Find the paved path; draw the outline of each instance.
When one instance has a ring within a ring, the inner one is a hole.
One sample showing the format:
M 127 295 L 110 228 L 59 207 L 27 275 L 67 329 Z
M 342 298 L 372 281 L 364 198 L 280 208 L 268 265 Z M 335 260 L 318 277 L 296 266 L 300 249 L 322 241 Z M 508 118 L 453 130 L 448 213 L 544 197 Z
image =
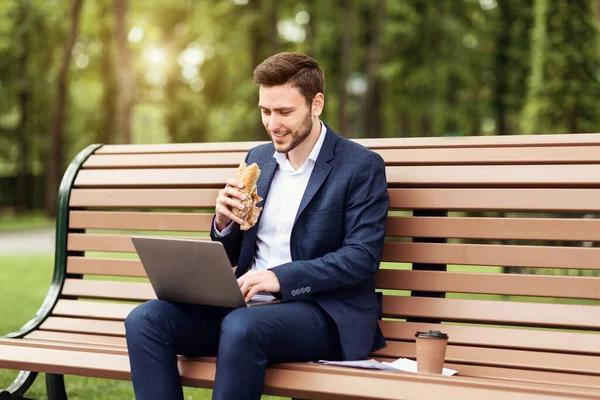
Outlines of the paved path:
M 53 228 L 49 229 L 21 232 L 0 233 L 0 254 L 31 254 L 35 253 L 38 254 L 42 253 L 49 254 L 53 253 L 55 244 L 54 239 L 55 232 Z

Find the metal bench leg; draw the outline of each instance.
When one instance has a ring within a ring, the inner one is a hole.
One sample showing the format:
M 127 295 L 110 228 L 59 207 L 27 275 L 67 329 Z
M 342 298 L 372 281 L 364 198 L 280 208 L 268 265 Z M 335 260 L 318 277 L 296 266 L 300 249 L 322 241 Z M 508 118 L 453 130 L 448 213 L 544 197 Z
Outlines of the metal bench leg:
M 48 397 L 49 400 L 68 400 L 65 388 L 64 379 L 63 375 L 50 374 L 46 374 L 46 385 Z
M 6 390 L 0 390 L 0 400 L 31 400 L 24 397 L 25 392 L 31 387 L 37 376 L 37 372 L 21 371 L 15 380 Z

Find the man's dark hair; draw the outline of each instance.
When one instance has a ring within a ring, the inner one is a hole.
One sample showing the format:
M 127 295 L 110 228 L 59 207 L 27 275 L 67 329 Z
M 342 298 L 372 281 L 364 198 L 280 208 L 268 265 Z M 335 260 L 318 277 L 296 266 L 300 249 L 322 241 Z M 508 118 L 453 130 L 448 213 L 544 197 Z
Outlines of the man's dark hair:
M 312 105 L 312 100 L 317 93 L 324 93 L 325 89 L 325 79 L 323 71 L 314 59 L 301 53 L 293 52 L 283 52 L 274 55 L 268 58 L 255 68 L 254 73 L 254 83 L 267 86 L 275 86 L 284 84 L 289 82 L 293 87 L 296 87 L 305 98 L 308 105 Z

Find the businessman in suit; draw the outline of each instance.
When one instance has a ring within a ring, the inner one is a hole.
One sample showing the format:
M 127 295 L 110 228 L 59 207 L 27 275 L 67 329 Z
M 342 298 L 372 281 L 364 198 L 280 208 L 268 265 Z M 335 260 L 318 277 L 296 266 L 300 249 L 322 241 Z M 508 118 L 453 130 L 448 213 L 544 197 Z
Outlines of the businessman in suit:
M 375 290 L 374 279 L 382 253 L 389 200 L 383 160 L 379 155 L 338 135 L 319 119 L 324 105 L 324 73 L 315 60 L 301 53 L 281 53 L 268 58 L 254 70 L 254 80 L 259 86 L 259 105 L 263 122 L 272 142 L 256 147 L 247 154 L 246 163 L 257 163 L 262 172 L 257 183 L 258 194 L 264 198 L 262 212 L 256 225 L 247 231 L 240 230 L 241 219 L 232 214 L 232 208 L 242 208 L 241 184 L 232 178 L 218 194 L 211 238 L 223 243 L 232 264 L 242 293 L 247 300 L 269 293 L 282 301 L 273 305 L 235 309 L 171 303 L 154 300 L 137 307 L 126 319 L 126 328 L 134 389 L 138 399 L 182 399 L 183 395 L 177 367 L 177 354 L 192 356 L 218 356 L 213 399 L 260 399 L 267 364 L 291 361 L 315 361 L 321 359 L 364 359 L 371 351 L 384 347 L 385 342 L 378 326 L 381 304 Z

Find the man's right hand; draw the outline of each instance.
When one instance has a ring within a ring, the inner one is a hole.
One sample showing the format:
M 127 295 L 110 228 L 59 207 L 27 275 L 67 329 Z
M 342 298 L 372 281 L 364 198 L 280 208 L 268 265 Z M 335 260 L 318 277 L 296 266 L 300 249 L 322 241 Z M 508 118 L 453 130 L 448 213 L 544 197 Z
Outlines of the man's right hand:
M 234 207 L 241 209 L 245 208 L 241 201 L 244 200 L 246 195 L 238 190 L 243 188 L 243 183 L 238 181 L 235 179 L 229 179 L 224 189 L 220 190 L 216 202 L 215 214 L 216 214 L 215 220 L 217 231 L 221 231 L 227 227 L 232 220 L 239 224 L 243 224 L 243 219 L 235 216 L 231 210 Z

